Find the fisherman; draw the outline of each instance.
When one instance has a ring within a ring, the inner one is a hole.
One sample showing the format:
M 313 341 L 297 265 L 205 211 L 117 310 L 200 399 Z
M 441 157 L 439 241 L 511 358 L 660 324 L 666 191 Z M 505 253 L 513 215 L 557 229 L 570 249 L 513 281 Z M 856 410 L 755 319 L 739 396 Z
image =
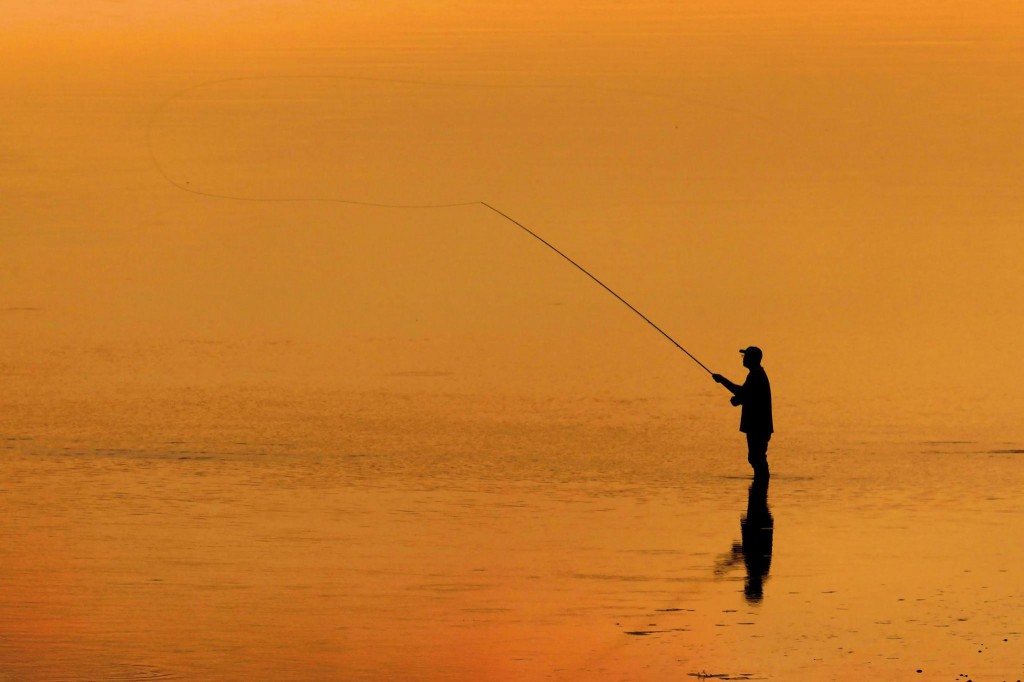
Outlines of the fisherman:
M 767 458 L 767 450 L 769 441 L 773 432 L 773 426 L 770 383 L 761 363 L 763 354 L 759 347 L 751 346 L 739 351 L 743 356 L 743 365 L 749 372 L 743 385 L 737 385 L 719 374 L 712 374 L 712 378 L 732 392 L 731 404 L 735 406 L 742 405 L 740 431 L 746 434 L 748 446 L 748 460 L 754 471 L 755 479 L 766 479 L 770 476 Z

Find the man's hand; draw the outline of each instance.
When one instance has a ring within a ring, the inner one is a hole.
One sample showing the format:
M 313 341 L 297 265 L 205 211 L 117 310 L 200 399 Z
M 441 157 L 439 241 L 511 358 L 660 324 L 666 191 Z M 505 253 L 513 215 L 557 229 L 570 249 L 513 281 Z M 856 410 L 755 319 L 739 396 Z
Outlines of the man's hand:
M 724 380 L 723 376 L 719 374 L 712 374 L 712 376 L 713 380 L 717 383 L 722 384 Z
M 730 400 L 730 401 L 733 406 L 737 406 L 741 404 L 741 398 L 738 396 L 734 395 Z

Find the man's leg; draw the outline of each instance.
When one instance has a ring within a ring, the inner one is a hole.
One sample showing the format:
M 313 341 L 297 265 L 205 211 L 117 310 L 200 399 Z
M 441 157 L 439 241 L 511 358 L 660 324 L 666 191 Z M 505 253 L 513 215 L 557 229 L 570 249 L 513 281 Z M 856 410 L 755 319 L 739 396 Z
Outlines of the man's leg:
M 767 460 L 767 449 L 771 434 L 753 434 L 747 433 L 748 451 L 748 460 L 754 471 L 755 478 L 766 478 L 770 476 Z

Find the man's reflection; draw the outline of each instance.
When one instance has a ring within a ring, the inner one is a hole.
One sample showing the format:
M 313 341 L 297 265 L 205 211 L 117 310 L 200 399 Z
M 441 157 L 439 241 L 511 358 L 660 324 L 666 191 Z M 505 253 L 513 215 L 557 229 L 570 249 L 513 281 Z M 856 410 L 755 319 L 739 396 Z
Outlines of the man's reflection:
M 717 561 L 715 571 L 716 575 L 723 575 L 742 560 L 747 573 L 744 589 L 745 599 L 752 604 L 761 602 L 763 598 L 763 584 L 767 580 L 772 557 L 774 521 L 767 504 L 768 478 L 755 478 L 749 489 L 747 510 L 745 515 L 741 516 L 741 541 L 733 543 L 731 551 Z

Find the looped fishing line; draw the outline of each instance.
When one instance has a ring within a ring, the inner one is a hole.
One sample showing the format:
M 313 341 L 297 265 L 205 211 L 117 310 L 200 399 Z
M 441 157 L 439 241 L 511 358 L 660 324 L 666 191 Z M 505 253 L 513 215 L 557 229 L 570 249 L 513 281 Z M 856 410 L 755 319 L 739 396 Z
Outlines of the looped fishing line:
M 708 373 L 713 374 L 708 368 L 666 332 L 611 288 L 581 265 L 537 233 L 509 215 L 482 200 L 449 203 L 421 204 L 386 203 L 324 197 L 262 197 L 242 196 L 196 189 L 173 178 L 160 162 L 153 145 L 152 134 L 158 116 L 174 102 L 199 89 L 221 83 L 264 80 L 272 77 L 235 77 L 200 83 L 176 92 L 162 102 L 152 113 L 146 126 L 146 140 L 148 152 L 153 164 L 161 176 L 172 186 L 184 192 L 203 197 L 226 200 L 265 203 L 319 202 L 392 209 L 439 209 L 474 206 L 484 207 L 524 231 L 586 275 L 668 340 Z M 345 80 L 426 85 L 440 86 L 441 84 L 407 80 L 332 76 L 288 76 L 288 78 L 331 78 Z M 489 87 L 485 86 L 462 86 L 448 84 L 448 87 Z

